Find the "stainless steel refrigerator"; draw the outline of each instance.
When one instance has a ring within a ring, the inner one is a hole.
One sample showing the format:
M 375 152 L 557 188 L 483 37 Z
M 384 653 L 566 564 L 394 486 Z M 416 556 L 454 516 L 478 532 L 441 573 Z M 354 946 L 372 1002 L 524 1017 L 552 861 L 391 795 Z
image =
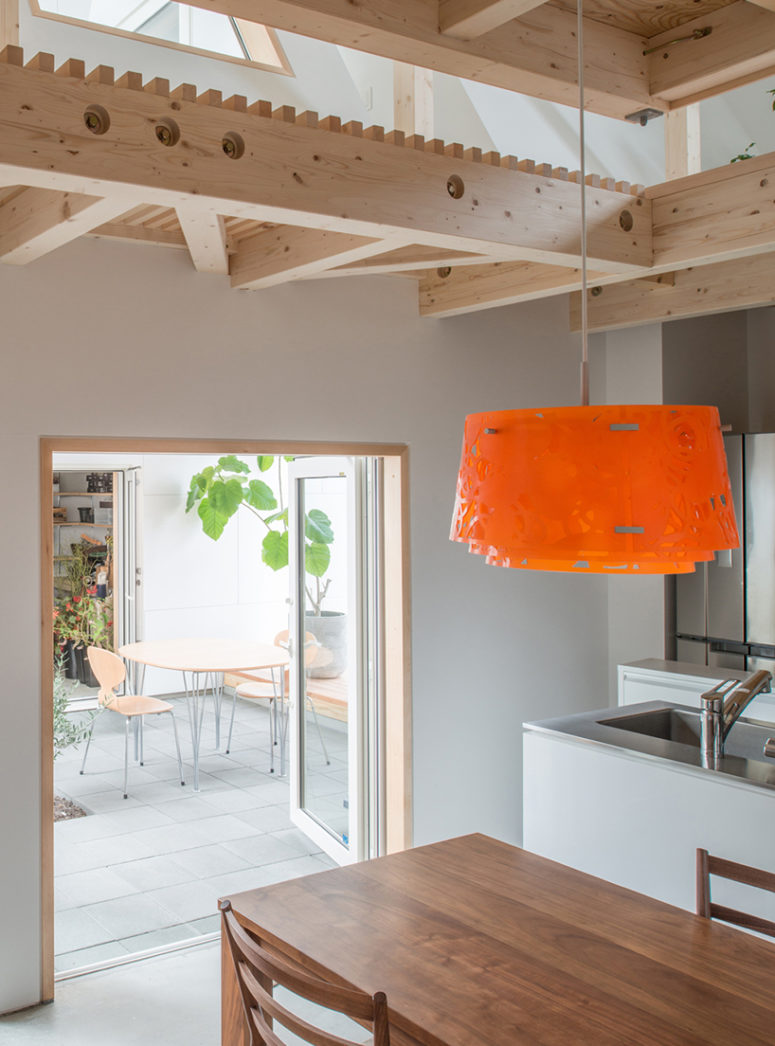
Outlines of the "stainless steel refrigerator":
M 763 667 L 775 673 L 775 433 L 731 436 L 724 437 L 741 544 L 738 550 L 717 553 L 714 562 L 698 566 L 695 573 L 676 577 L 676 657 L 680 661 L 754 671 Z

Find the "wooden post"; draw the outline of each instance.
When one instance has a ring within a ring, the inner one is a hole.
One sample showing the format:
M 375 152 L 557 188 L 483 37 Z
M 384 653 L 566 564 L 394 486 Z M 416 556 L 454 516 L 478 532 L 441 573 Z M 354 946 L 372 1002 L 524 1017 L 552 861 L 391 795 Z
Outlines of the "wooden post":
M 690 105 L 665 113 L 665 179 L 669 180 L 701 172 L 701 151 L 700 106 L 698 102 Z
M 19 0 L 0 0 L 0 50 L 7 45 L 19 45 Z
M 427 141 L 434 138 L 433 74 L 430 70 L 394 61 L 394 129 L 409 135 L 422 135 Z

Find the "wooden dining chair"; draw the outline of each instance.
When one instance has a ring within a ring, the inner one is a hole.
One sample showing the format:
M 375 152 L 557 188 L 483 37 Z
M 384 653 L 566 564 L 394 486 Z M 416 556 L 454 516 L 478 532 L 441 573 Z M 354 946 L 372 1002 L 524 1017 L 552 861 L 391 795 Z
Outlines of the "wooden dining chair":
M 749 929 L 775 938 L 775 923 L 762 917 L 714 903 L 711 898 L 710 876 L 712 875 L 775 893 L 775 873 L 765 871 L 757 868 L 710 855 L 707 850 L 698 848 L 696 852 L 696 898 L 697 914 L 708 919 L 715 919 Z
M 235 917 L 229 899 L 223 899 L 219 904 L 222 916 L 222 929 L 233 962 L 250 1038 L 250 1046 L 288 1046 L 289 1040 L 282 1038 L 283 1030 L 315 1046 L 389 1046 L 389 1027 L 386 996 L 381 991 L 371 995 L 364 992 L 335 985 L 305 971 L 288 960 L 268 951 L 245 930 Z M 350 1040 L 323 1030 L 291 1011 L 274 997 L 274 989 L 279 985 L 296 996 L 371 1027 L 369 1039 Z
M 102 708 L 123 716 L 125 720 L 123 798 L 127 800 L 129 733 L 130 723 L 135 724 L 135 758 L 143 765 L 143 743 L 142 726 L 145 715 L 170 714 L 172 721 L 177 755 L 180 783 L 184 785 L 181 753 L 173 706 L 167 702 L 151 697 L 139 695 L 118 696 L 114 691 L 125 681 L 126 671 L 124 663 L 118 655 L 110 651 L 95 647 L 88 647 L 87 654 L 91 668 L 99 684 L 98 702 Z M 88 754 L 94 728 L 94 719 L 88 734 L 80 773 L 84 774 Z
M 270 729 L 271 737 L 270 760 L 270 773 L 274 773 L 274 745 L 284 744 L 284 710 L 280 707 L 280 727 L 278 731 L 278 706 L 281 702 L 281 686 L 274 672 L 283 671 L 284 696 L 287 702 L 289 694 L 289 669 L 285 669 L 269 670 L 271 674 L 267 676 L 264 670 L 240 673 L 251 680 L 237 686 L 234 691 L 226 753 L 230 752 L 237 701 L 238 697 L 250 700 L 268 700 L 270 705 Z M 319 664 L 326 653 L 318 644 L 315 636 L 310 632 L 305 632 L 305 665 L 307 669 Z M 330 760 L 323 736 L 314 702 L 307 693 L 306 700 L 307 708 L 312 711 L 319 739 L 326 764 L 330 765 Z M 275 635 L 274 645 L 287 650 L 289 642 L 289 633 L 286 628 Z M 281 747 L 281 775 L 284 771 L 284 753 Z

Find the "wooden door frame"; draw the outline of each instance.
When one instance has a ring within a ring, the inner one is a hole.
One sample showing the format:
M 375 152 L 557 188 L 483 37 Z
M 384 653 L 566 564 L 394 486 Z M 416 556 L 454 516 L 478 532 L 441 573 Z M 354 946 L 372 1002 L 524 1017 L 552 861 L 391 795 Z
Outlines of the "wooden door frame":
M 400 444 L 192 438 L 74 437 L 44 437 L 40 437 L 40 453 L 41 613 L 40 617 L 41 723 L 41 1002 L 54 998 L 54 938 L 53 721 L 51 711 L 53 680 L 52 642 L 53 616 L 53 457 L 54 453 L 137 454 L 277 454 L 375 456 L 384 458 L 384 507 L 385 702 L 386 852 L 393 852 L 412 846 L 412 740 L 409 523 L 408 498 L 408 447 Z

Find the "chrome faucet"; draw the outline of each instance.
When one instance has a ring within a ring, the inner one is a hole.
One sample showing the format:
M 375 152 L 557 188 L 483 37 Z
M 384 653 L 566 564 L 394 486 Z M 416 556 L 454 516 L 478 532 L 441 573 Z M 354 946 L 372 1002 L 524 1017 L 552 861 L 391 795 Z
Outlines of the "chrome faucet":
M 753 699 L 760 693 L 770 691 L 773 677 L 769 671 L 761 670 L 752 674 L 742 681 L 732 679 L 724 680 L 711 690 L 701 695 L 701 732 L 700 739 L 702 766 L 712 769 L 716 768 L 718 761 L 724 756 L 724 743 L 732 727 Z

